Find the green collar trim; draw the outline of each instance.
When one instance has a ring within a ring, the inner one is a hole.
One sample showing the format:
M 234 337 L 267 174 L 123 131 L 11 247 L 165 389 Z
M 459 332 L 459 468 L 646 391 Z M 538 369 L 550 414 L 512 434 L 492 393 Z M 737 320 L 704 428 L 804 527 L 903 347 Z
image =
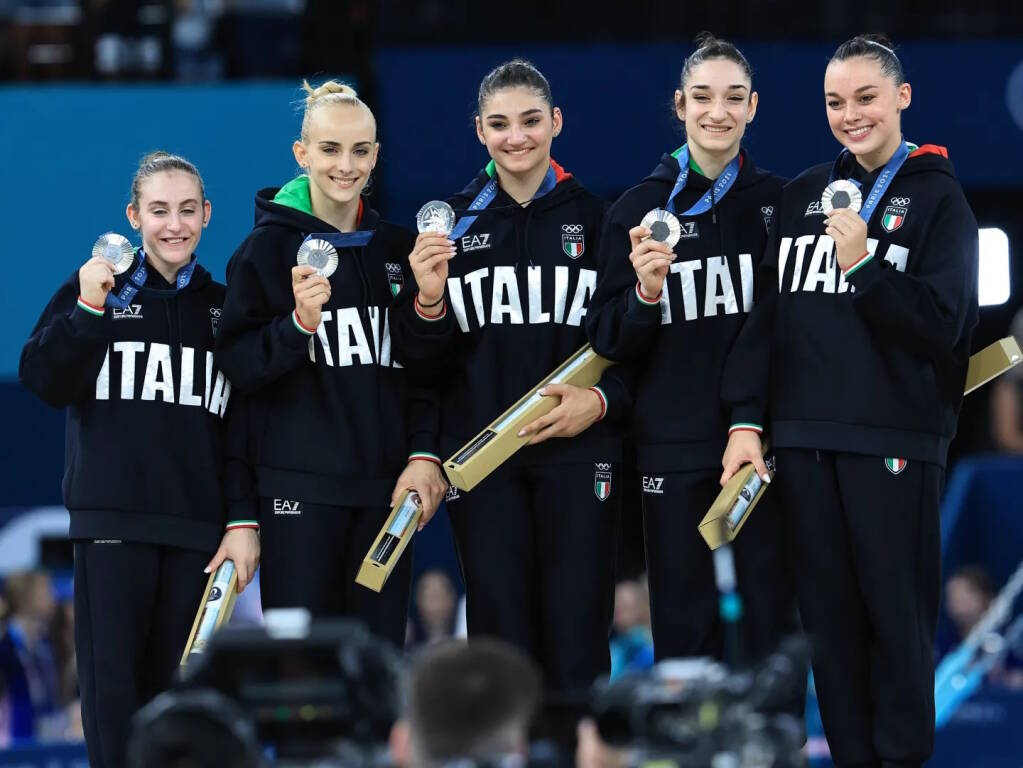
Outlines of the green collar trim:
M 310 181 L 308 175 L 301 175 L 284 185 L 273 198 L 273 202 L 314 216 L 312 209 L 310 190 Z

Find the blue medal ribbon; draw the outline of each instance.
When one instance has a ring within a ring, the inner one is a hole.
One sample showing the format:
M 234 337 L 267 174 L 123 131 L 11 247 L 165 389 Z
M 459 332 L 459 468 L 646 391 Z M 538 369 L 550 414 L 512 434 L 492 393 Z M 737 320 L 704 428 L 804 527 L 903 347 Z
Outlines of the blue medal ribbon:
M 859 212 L 862 219 L 868 224 L 881 199 L 899 170 L 910 154 L 909 144 L 904 139 L 899 147 L 886 164 L 876 179 Z M 838 167 L 844 162 L 846 157 L 851 155 L 848 149 L 843 149 L 833 165 L 828 184 L 835 181 Z M 854 179 L 847 179 L 861 188 L 862 184 Z
M 139 263 L 121 288 L 116 294 L 112 291 L 108 293 L 105 304 L 120 309 L 127 308 L 144 285 L 148 276 L 148 269 L 145 263 L 146 256 L 144 250 L 140 248 L 137 250 Z M 173 291 L 163 291 L 163 293 L 177 293 L 184 289 L 189 284 L 197 263 L 194 253 L 189 263 L 179 270 L 175 279 L 175 287 Z
M 721 173 L 710 190 L 699 199 L 691 208 L 679 215 L 683 217 L 697 216 L 710 210 L 714 202 L 722 199 L 735 183 L 740 169 L 740 156 L 737 154 Z M 687 143 L 678 152 L 677 157 L 680 169 L 675 185 L 664 208 L 675 214 L 674 198 L 685 188 L 690 170 L 690 154 Z
M 364 247 L 370 242 L 375 233 L 375 230 L 359 230 L 354 232 L 336 233 L 317 233 L 311 234 L 305 239 L 321 239 L 328 242 L 337 249 L 352 247 Z
M 496 171 L 493 171 L 490 179 L 469 206 L 467 211 L 481 211 L 490 205 L 496 197 L 498 188 L 498 182 Z M 530 201 L 534 201 L 547 194 L 555 188 L 557 182 L 553 164 L 548 169 L 539 188 Z M 464 235 L 479 216 L 465 216 L 457 222 L 448 238 L 454 240 Z

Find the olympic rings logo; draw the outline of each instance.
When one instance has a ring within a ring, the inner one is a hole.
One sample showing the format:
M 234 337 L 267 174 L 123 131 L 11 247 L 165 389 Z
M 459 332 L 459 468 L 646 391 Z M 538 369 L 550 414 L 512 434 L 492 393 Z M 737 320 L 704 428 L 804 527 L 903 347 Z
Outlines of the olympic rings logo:
M 607 471 L 611 469 L 611 463 L 596 463 L 596 469 L 602 471 Z
M 761 211 L 763 215 L 769 217 L 773 215 L 774 211 L 774 206 L 764 206 L 766 207 L 761 207 Z
M 563 233 L 572 234 L 579 234 L 583 232 L 583 225 L 577 224 L 567 224 L 562 226 Z
M 219 308 L 213 307 L 215 308 L 210 308 L 210 316 L 216 318 L 221 317 L 222 310 Z
M 908 197 L 894 197 L 890 199 L 890 203 L 895 206 L 901 207 L 905 207 L 909 205 L 912 199 Z

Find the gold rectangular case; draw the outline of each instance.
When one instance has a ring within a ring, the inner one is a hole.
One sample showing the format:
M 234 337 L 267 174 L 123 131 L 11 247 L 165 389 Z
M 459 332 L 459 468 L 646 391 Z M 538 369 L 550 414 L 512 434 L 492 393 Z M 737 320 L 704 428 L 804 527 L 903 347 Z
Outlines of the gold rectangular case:
M 380 592 L 415 532 L 423 511 L 418 494 L 411 490 L 407 490 L 401 494 L 366 555 L 355 579 L 357 583 L 374 591 Z
M 213 635 L 230 620 L 237 596 L 237 572 L 232 561 L 227 560 L 210 575 L 199 608 L 196 615 L 179 665 L 185 667 L 192 652 L 202 653 Z M 213 590 L 224 568 L 231 567 L 231 576 L 225 585 L 217 586 L 217 593 Z M 209 610 L 220 609 L 212 625 L 203 627 L 203 618 Z
M 444 469 L 452 485 L 464 491 L 472 489 L 525 444 L 529 438 L 517 436 L 518 431 L 528 423 L 550 412 L 561 400 L 556 397 L 544 397 L 538 394 L 538 390 L 550 384 L 559 383 L 583 387 L 595 386 L 603 372 L 612 363 L 596 354 L 589 345 L 585 345 L 545 378 L 444 463 Z

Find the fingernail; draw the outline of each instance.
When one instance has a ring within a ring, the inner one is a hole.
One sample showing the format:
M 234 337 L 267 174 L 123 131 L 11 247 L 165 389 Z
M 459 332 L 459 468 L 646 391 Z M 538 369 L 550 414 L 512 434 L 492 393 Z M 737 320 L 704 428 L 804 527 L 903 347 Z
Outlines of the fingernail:
M 542 388 L 538 390 L 538 394 L 542 396 L 543 396 L 547 393 L 546 392 L 545 388 Z
M 522 428 L 517 434 L 517 436 L 520 437 L 524 436 L 526 434 L 525 429 L 526 428 Z
M 771 480 L 771 476 L 767 473 L 765 472 L 761 477 L 764 483 L 770 484 Z
M 204 569 L 204 573 L 209 574 L 211 571 L 210 567 L 208 566 Z

